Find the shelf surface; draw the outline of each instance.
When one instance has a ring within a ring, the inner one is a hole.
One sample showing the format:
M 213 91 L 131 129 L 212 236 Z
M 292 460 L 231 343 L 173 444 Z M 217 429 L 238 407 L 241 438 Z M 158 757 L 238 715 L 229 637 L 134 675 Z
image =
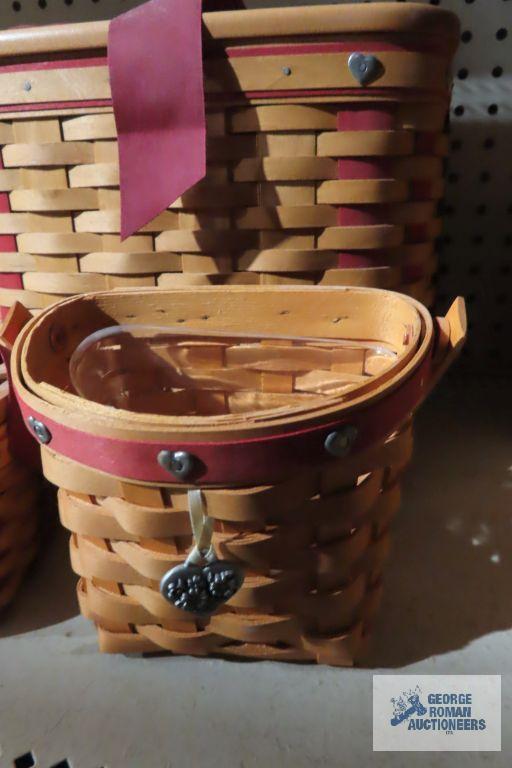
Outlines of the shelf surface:
M 12 768 L 14 759 L 32 751 L 38 768 L 52 768 L 66 759 L 72 768 L 283 768 L 375 766 L 379 768 L 509 766 L 512 747 L 510 729 L 512 653 L 512 559 L 512 461 L 510 381 L 500 378 L 467 379 L 459 376 L 444 383 L 417 418 L 415 457 L 405 485 L 402 509 L 395 526 L 394 545 L 385 576 L 385 595 L 365 668 L 351 669 L 167 657 L 145 659 L 98 655 L 94 628 L 77 614 L 73 577 L 68 564 L 67 535 L 56 526 L 45 552 L 36 563 L 15 605 L 0 618 L 0 768 Z M 372 676 L 375 672 L 437 674 L 501 674 L 503 678 L 503 753 L 371 753 Z

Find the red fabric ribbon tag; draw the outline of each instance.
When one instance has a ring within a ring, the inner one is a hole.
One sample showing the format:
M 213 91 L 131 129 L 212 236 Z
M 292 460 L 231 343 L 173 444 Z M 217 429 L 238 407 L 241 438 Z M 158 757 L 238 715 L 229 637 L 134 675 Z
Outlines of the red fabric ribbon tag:
M 118 135 L 121 197 L 121 238 L 125 239 L 147 224 L 206 174 L 206 137 L 202 50 L 202 29 L 201 0 L 151 0 L 146 3 L 114 19 L 109 26 L 108 56 L 113 104 Z

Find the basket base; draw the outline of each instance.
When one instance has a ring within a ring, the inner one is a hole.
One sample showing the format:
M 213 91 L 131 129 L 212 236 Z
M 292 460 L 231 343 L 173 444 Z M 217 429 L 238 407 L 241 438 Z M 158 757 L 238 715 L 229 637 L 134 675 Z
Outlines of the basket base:
M 77 592 L 82 614 L 95 622 L 98 634 L 99 649 L 102 653 L 121 654 L 131 658 L 173 656 L 217 657 L 241 661 L 274 661 L 298 663 L 313 663 L 344 667 L 354 666 L 367 650 L 374 616 L 378 609 L 382 595 L 382 582 L 380 578 L 369 590 L 364 601 L 363 618 L 340 635 L 328 637 L 303 637 L 299 647 L 285 644 L 235 642 L 225 639 L 217 646 L 208 647 L 207 633 L 198 633 L 194 636 L 184 632 L 184 638 L 180 641 L 176 634 L 159 626 L 131 627 L 131 631 L 127 632 L 109 630 L 99 624 L 98 619 L 90 610 L 84 588 L 84 580 L 80 579 Z M 162 644 L 166 641 L 177 650 L 164 649 Z M 181 645 L 181 650 L 176 649 Z
M 246 581 L 229 602 L 207 618 L 188 614 L 169 604 L 159 592 L 159 582 L 168 570 L 183 562 L 192 543 L 186 488 L 147 488 L 123 484 L 123 496 L 97 496 L 84 492 L 89 478 L 69 471 L 58 476 L 74 489 L 61 488 L 58 495 L 61 521 L 70 532 L 71 565 L 80 578 L 77 589 L 81 613 L 96 624 L 101 653 L 199 656 L 352 666 L 364 655 L 382 590 L 382 572 L 390 550 L 390 527 L 400 504 L 400 476 L 411 458 L 412 434 L 410 422 L 382 443 L 352 457 L 311 471 L 277 485 L 239 489 L 203 489 L 208 514 L 214 521 L 213 543 L 219 558 L 242 563 Z

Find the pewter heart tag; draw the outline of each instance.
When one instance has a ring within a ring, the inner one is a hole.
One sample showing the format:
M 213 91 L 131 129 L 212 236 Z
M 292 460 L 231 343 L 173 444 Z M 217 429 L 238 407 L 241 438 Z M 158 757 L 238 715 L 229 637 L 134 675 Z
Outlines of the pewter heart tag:
M 360 53 L 352 53 L 348 60 L 348 65 L 352 74 L 361 85 L 367 85 L 379 78 L 384 73 L 384 67 L 377 57 Z
M 240 588 L 244 580 L 244 575 L 241 569 L 237 564 L 221 560 L 214 560 L 202 566 L 187 562 L 182 565 L 177 566 L 164 575 L 160 585 L 160 590 L 165 599 L 177 608 L 199 615 L 209 615 L 216 611 L 218 607 L 228 601 Z

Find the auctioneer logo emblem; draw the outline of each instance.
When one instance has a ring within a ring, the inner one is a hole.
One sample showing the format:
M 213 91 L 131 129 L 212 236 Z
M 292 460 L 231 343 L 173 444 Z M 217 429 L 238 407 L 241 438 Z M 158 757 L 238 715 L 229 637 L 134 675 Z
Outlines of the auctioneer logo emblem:
M 420 700 L 421 689 L 417 685 L 415 690 L 404 692 L 397 698 L 390 698 L 393 705 L 393 715 L 390 721 L 392 726 L 397 726 L 405 721 L 409 720 L 409 728 L 414 728 L 415 719 L 411 717 L 415 715 L 420 718 L 427 714 L 427 709 L 423 705 Z
M 501 747 L 501 678 L 497 676 L 411 676 L 377 675 L 374 679 L 374 751 L 499 751 Z

